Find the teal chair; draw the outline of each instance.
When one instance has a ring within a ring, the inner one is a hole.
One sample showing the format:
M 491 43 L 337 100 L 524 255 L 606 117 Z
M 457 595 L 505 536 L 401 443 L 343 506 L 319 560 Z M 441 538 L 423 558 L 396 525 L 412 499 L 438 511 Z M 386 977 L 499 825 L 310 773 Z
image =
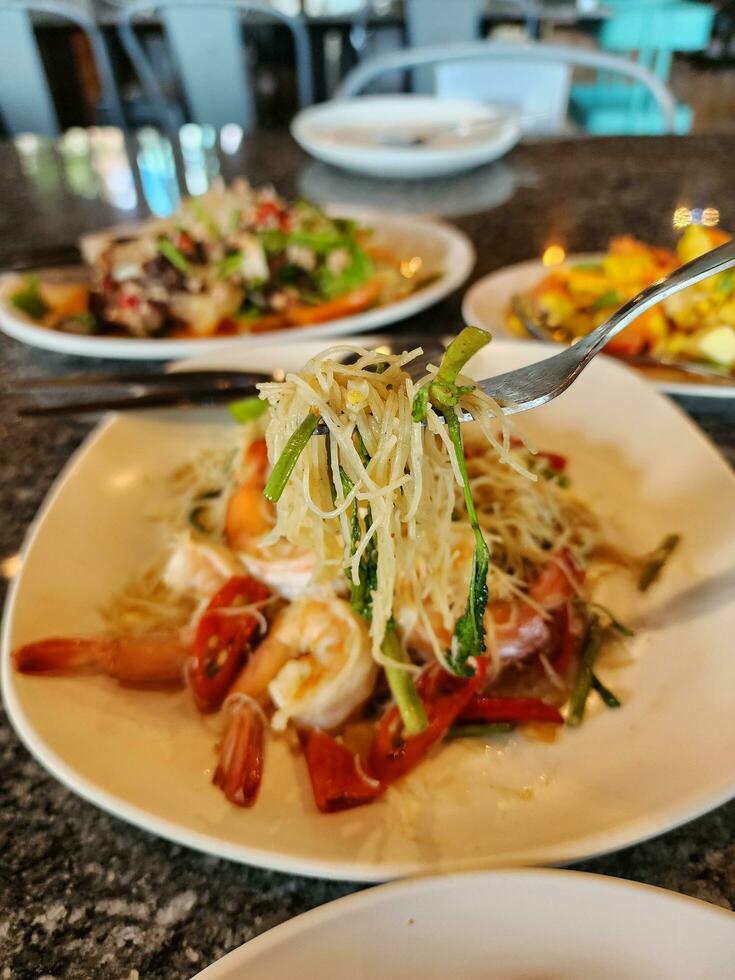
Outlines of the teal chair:
M 605 0 L 615 13 L 599 29 L 596 39 L 603 50 L 626 54 L 651 71 L 665 84 L 668 80 L 674 51 L 702 51 L 708 44 L 715 10 L 706 4 L 676 0 Z M 570 97 L 570 114 L 573 120 L 588 132 L 600 135 L 650 135 L 664 132 L 662 115 L 642 85 L 619 82 L 600 72 L 594 82 L 579 83 L 573 86 Z M 692 108 L 684 104 L 677 104 L 675 131 L 681 135 L 690 131 L 693 118 Z

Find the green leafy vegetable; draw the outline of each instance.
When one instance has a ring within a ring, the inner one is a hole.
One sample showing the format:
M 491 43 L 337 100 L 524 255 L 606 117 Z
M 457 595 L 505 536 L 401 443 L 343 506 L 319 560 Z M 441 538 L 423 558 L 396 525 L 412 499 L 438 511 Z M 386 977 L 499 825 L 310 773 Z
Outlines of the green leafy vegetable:
M 84 312 L 70 315 L 61 320 L 57 326 L 57 329 L 66 332 L 84 335 L 90 335 L 96 332 L 97 326 L 97 319 L 91 312 Z
M 280 498 L 300 455 L 308 443 L 320 420 L 319 416 L 310 412 L 300 424 L 288 441 L 281 455 L 275 464 L 264 489 L 264 495 L 270 502 L 277 502 Z
M 205 226 L 209 235 L 216 240 L 220 237 L 220 232 L 211 214 L 206 209 L 199 200 L 195 198 L 191 198 L 189 202 L 192 210 L 201 223 Z
M 590 309 L 595 311 L 622 304 L 622 299 L 617 291 L 613 290 L 600 295 L 591 305 Z
M 242 252 L 235 252 L 225 257 L 218 263 L 217 270 L 217 274 L 219 278 L 224 279 L 229 277 L 237 273 L 241 270 L 243 258 Z
M 735 270 L 731 269 L 726 269 L 718 278 L 716 288 L 717 292 L 722 294 L 725 296 L 730 296 L 735 290 Z
M 491 723 L 461 723 L 452 726 L 445 737 L 450 740 L 468 737 L 491 737 L 500 734 L 505 734 L 514 730 L 514 724 L 509 722 L 495 722 Z
M 242 424 L 253 421 L 258 418 L 268 410 L 268 402 L 257 396 L 251 396 L 229 404 L 228 410 L 233 418 L 238 422 Z
M 617 697 L 601 682 L 597 675 L 593 671 L 591 681 L 591 686 L 600 696 L 606 707 L 613 709 L 621 707 L 621 703 Z
M 434 380 L 429 386 L 429 397 L 433 405 L 444 415 L 462 480 L 465 505 L 475 540 L 467 607 L 455 626 L 456 643 L 447 658 L 447 663 L 455 673 L 464 676 L 472 674 L 467 667 L 467 659 L 485 651 L 484 626 L 483 621 L 488 599 L 487 577 L 489 568 L 489 551 L 481 530 L 471 493 L 463 448 L 460 423 L 455 410 L 462 395 L 472 390 L 474 386 L 461 386 L 456 383 L 457 376 L 470 358 L 491 340 L 489 333 L 474 327 L 466 327 L 447 347 Z M 417 393 L 413 408 L 415 418 L 426 411 Z
M 319 267 L 312 275 L 313 281 L 322 295 L 328 298 L 333 298 L 351 291 L 361 285 L 373 275 L 373 265 L 368 255 L 354 242 L 345 242 L 344 249 L 349 252 L 351 259 L 350 263 L 339 273 L 332 273 L 326 264 Z
M 638 581 L 638 587 L 640 591 L 646 591 L 659 577 L 665 565 L 680 542 L 681 538 L 680 534 L 668 534 L 661 543 L 650 555 L 643 566 Z
M 427 415 L 429 396 L 429 385 L 425 385 L 419 389 L 414 397 L 412 408 L 412 417 L 414 422 L 423 422 Z
M 169 262 L 173 266 L 187 276 L 190 272 L 190 266 L 187 260 L 181 251 L 167 238 L 161 238 L 158 243 L 159 251 Z
M 50 310 L 41 294 L 39 277 L 35 275 L 29 275 L 24 280 L 21 288 L 10 295 L 10 300 L 16 308 L 35 319 L 40 319 Z
M 571 726 L 579 726 L 583 719 L 593 676 L 593 667 L 600 650 L 602 639 L 602 628 L 597 617 L 593 614 L 589 620 L 574 686 L 570 699 L 570 709 L 567 723 Z
M 635 636 L 635 632 L 619 621 L 610 609 L 598 602 L 591 602 L 586 604 L 587 608 L 595 610 L 601 613 L 607 620 L 610 627 L 622 635 L 626 637 L 630 638 Z
M 422 702 L 418 694 L 411 672 L 399 666 L 394 667 L 385 665 L 384 669 L 393 698 L 399 710 L 404 728 L 405 735 L 411 737 L 419 734 L 427 728 L 428 720 Z M 394 624 L 390 624 L 386 631 L 382 646 L 382 652 L 389 659 L 399 664 L 409 664 L 410 660 L 399 638 Z

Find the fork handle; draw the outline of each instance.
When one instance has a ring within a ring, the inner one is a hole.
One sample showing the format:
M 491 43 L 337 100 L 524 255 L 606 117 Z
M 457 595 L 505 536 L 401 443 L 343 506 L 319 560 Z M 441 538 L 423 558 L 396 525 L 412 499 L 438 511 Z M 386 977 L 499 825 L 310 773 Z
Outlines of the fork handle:
M 735 239 L 718 247 L 681 266 L 668 276 L 650 285 L 626 303 L 602 324 L 574 345 L 582 367 L 602 349 L 611 338 L 615 336 L 646 310 L 685 288 L 735 265 Z

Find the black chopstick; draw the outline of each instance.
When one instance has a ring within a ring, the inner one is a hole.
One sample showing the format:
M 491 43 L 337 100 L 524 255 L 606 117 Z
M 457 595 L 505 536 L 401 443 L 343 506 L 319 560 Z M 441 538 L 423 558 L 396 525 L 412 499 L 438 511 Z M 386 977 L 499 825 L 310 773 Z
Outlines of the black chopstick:
M 86 374 L 55 377 L 41 377 L 17 379 L 14 384 L 21 390 L 115 387 L 130 385 L 156 386 L 185 389 L 193 385 L 207 384 L 211 387 L 230 385 L 253 384 L 273 380 L 272 374 L 237 370 L 198 370 L 196 371 L 162 372 L 139 372 L 120 375 L 108 374 Z
M 134 395 L 121 398 L 104 398 L 79 402 L 63 402 L 51 405 L 21 405 L 18 410 L 18 415 L 22 417 L 48 417 L 81 414 L 163 407 L 180 407 L 189 405 L 218 404 L 240 398 L 257 395 L 257 390 L 252 383 L 238 386 L 229 386 L 225 388 L 205 388 Z

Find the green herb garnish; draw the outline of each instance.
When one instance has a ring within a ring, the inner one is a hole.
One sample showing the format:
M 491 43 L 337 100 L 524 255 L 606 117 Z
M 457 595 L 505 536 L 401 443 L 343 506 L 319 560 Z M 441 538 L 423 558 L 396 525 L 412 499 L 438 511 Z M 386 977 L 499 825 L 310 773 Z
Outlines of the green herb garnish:
M 218 263 L 217 270 L 217 274 L 219 278 L 224 279 L 238 273 L 241 269 L 243 258 L 242 252 L 235 252 L 225 257 Z
M 592 615 L 589 620 L 574 686 L 569 703 L 570 708 L 567 723 L 575 727 L 581 724 L 584 716 L 587 701 L 592 683 L 593 673 L 593 667 L 600 650 L 603 632 L 599 621 L 596 616 Z
M 239 423 L 244 424 L 253 421 L 258 418 L 268 410 L 268 402 L 257 396 L 251 396 L 229 404 L 228 410 L 232 417 Z
M 264 495 L 270 502 L 278 502 L 297 462 L 299 457 L 306 447 L 320 420 L 319 416 L 310 412 L 300 424 L 288 441 L 281 455 L 274 466 L 264 490 Z
M 466 610 L 456 623 L 454 635 L 456 642 L 447 657 L 447 663 L 456 674 L 470 677 L 472 672 L 467 668 L 467 659 L 485 651 L 484 626 L 483 622 L 488 600 L 487 578 L 489 567 L 489 551 L 480 527 L 470 488 L 463 448 L 460 423 L 455 411 L 461 397 L 474 389 L 473 385 L 458 385 L 456 379 L 470 358 L 491 340 L 487 332 L 474 327 L 466 327 L 447 347 L 434 380 L 428 384 L 428 399 L 444 416 L 462 480 L 464 499 L 468 517 L 475 539 L 470 585 Z M 420 390 L 415 397 L 412 410 L 414 419 L 419 422 L 425 417 L 428 403 L 427 398 Z
M 621 703 L 617 697 L 602 683 L 597 675 L 593 672 L 592 674 L 591 683 L 592 688 L 598 693 L 606 707 L 613 709 L 621 707 Z
M 681 538 L 679 534 L 668 534 L 661 543 L 651 554 L 643 566 L 638 581 L 638 587 L 640 591 L 646 591 L 659 577 L 665 565 L 680 542 Z
M 468 737 L 490 737 L 501 734 L 505 734 L 513 731 L 515 727 L 513 723 L 507 722 L 495 722 L 491 723 L 460 723 L 452 726 L 447 733 L 445 738 L 451 740 Z
M 190 272 L 190 265 L 183 253 L 167 238 L 161 238 L 158 243 L 159 251 L 169 262 L 173 266 L 187 276 Z
M 21 287 L 10 295 L 10 300 L 16 308 L 34 319 L 41 319 L 50 309 L 42 296 L 40 289 L 40 281 L 38 275 L 30 275 L 25 278 Z
M 600 296 L 591 304 L 590 309 L 595 311 L 614 306 L 618 306 L 621 304 L 622 300 L 618 292 L 614 290 L 605 293 Z

